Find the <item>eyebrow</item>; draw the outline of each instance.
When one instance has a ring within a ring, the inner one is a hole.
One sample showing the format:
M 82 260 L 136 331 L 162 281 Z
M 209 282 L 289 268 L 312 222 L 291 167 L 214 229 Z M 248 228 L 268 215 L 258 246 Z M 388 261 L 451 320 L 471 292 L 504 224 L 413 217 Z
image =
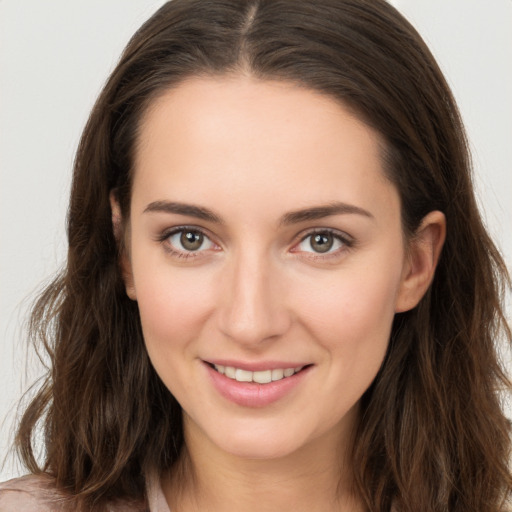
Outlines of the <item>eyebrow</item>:
M 326 205 L 322 205 L 294 211 L 284 214 L 279 221 L 279 225 L 290 225 L 313 220 L 319 220 L 326 217 L 343 214 L 355 214 L 364 216 L 373 219 L 373 215 L 368 211 L 355 205 L 339 202 L 334 202 Z M 144 213 L 149 212 L 155 212 L 184 215 L 193 217 L 210 222 L 218 224 L 224 224 L 222 218 L 207 208 L 185 203 L 166 201 L 153 201 L 145 208 Z
M 343 214 L 352 214 L 361 215 L 369 218 L 374 219 L 373 215 L 368 211 L 355 205 L 339 202 L 334 202 L 328 204 L 294 211 L 284 214 L 280 222 L 281 225 L 289 225 L 307 221 L 318 220 L 326 217 Z
M 209 209 L 190 204 L 176 202 L 162 201 L 156 201 L 151 203 L 145 208 L 144 213 L 149 212 L 157 212 L 175 214 L 194 217 L 203 220 L 219 224 L 224 224 L 221 218 Z

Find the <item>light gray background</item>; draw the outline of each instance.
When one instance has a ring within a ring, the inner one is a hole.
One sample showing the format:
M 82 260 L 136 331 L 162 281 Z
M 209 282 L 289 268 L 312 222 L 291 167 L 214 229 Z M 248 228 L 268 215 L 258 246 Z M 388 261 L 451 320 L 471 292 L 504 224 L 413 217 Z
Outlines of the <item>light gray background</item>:
M 27 356 L 23 324 L 30 299 L 42 282 L 55 272 L 64 261 L 66 251 L 64 225 L 73 155 L 89 111 L 102 85 L 128 39 L 138 26 L 162 4 L 161 0 L 0 0 L 0 462 L 7 453 L 12 439 L 12 424 L 18 398 L 38 374 L 35 357 Z M 510 268 L 512 261 L 512 60 L 512 0 L 394 0 L 394 4 L 413 22 L 430 46 L 445 72 L 457 98 L 466 123 L 473 152 L 479 197 L 490 229 L 504 253 Z M 9 456 L 0 474 L 1 481 L 23 472 Z

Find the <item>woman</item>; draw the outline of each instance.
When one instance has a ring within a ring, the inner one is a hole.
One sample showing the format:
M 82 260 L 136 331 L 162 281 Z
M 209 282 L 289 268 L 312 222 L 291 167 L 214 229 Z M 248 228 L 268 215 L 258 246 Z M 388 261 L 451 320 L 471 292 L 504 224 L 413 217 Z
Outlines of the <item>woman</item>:
M 32 326 L 52 357 L 52 370 L 22 419 L 16 442 L 32 476 L 5 483 L 0 489 L 0 510 L 73 510 L 267 510 L 432 511 L 505 510 L 511 486 L 508 464 L 509 429 L 496 392 L 509 384 L 498 362 L 494 342 L 500 334 L 510 340 L 499 299 L 508 274 L 484 228 L 474 201 L 465 136 L 453 98 L 433 58 L 414 29 L 387 3 L 373 0 L 235 1 L 173 0 L 160 9 L 133 37 L 99 98 L 86 127 L 76 159 L 68 223 L 69 254 L 65 273 L 47 289 L 34 309 Z M 34 458 L 31 439 L 41 421 L 47 451 L 40 467 Z

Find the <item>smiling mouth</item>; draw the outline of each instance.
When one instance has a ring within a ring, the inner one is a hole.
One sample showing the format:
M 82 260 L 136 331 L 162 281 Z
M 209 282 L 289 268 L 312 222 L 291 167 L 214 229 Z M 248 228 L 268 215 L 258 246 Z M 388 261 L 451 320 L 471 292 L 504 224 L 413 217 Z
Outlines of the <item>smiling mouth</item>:
M 210 364 L 211 367 L 221 374 L 230 379 L 240 382 L 264 384 L 281 380 L 292 376 L 299 372 L 310 365 L 301 366 L 293 368 L 287 368 L 257 371 L 250 371 L 230 366 L 226 366 L 214 364 Z

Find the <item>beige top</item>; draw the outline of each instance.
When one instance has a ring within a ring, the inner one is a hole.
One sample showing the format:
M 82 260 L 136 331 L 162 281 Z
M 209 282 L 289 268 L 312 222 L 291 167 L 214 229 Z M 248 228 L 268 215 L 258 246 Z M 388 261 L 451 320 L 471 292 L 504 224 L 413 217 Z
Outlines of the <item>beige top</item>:
M 23 477 L 0 483 L 0 512 L 71 512 L 72 508 L 67 505 L 62 495 L 55 489 L 51 477 L 29 475 Z M 160 485 L 160 480 L 156 474 L 148 476 L 146 484 L 149 508 L 149 512 L 170 512 Z M 148 509 L 137 504 L 132 504 L 124 502 L 117 502 L 109 505 L 108 512 L 148 512 Z

